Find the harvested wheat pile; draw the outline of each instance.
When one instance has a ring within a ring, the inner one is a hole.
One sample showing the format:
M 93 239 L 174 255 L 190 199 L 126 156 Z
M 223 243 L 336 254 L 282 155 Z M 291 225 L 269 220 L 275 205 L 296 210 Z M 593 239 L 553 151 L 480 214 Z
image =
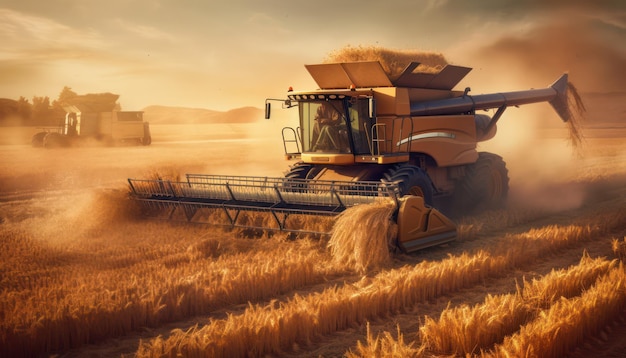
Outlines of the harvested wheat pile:
M 355 47 L 348 45 L 348 46 L 335 50 L 328 54 L 324 62 L 328 63 L 337 62 L 379 61 L 387 74 L 393 79 L 400 75 L 409 63 L 418 61 L 421 65 L 417 68 L 419 72 L 435 73 L 439 71 L 449 63 L 441 53 L 415 50 L 404 50 L 392 49 L 375 46 L 361 46 Z
M 370 269 L 375 269 L 390 261 L 389 248 L 393 239 L 397 233 L 397 225 L 390 219 L 396 207 L 392 201 L 382 200 L 371 204 L 359 205 L 350 208 L 339 215 L 333 229 L 332 235 L 328 243 L 334 263 L 338 265 L 343 265 L 358 272 L 363 273 Z

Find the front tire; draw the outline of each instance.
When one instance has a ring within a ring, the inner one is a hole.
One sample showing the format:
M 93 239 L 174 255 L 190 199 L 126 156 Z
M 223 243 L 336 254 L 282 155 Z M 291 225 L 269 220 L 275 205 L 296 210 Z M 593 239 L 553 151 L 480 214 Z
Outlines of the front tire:
M 48 132 L 39 132 L 35 134 L 34 134 L 31 139 L 31 143 L 33 147 L 43 147 L 44 143 L 44 139 Z
M 433 185 L 431 180 L 427 173 L 422 169 L 414 165 L 406 164 L 399 164 L 392 167 L 388 172 L 383 175 L 383 181 L 392 182 L 398 182 L 400 192 L 400 196 L 408 195 L 419 196 L 423 197 L 426 205 L 431 206 L 433 205 Z
M 310 179 L 315 177 L 319 172 L 319 168 L 316 168 L 314 165 L 305 163 L 300 161 L 291 166 L 290 167 L 289 171 L 284 174 L 286 179 L 283 185 L 286 190 L 296 192 L 305 192 L 307 189 L 307 184 L 300 181 L 302 179 Z M 291 179 L 297 179 L 295 180 L 289 180 Z
M 149 124 L 148 122 L 144 122 L 143 129 L 144 134 L 142 140 L 142 144 L 143 146 L 147 146 L 151 144 L 152 140 L 151 138 L 151 134 Z
M 302 162 L 296 162 L 294 165 L 290 166 L 290 167 L 289 171 L 285 173 L 285 178 L 296 179 L 307 179 L 309 174 L 310 173 L 313 167 L 313 165 Z
M 69 141 L 67 137 L 65 135 L 57 133 L 47 133 L 45 137 L 43 139 L 43 147 L 47 148 L 51 148 L 68 147 L 69 145 Z

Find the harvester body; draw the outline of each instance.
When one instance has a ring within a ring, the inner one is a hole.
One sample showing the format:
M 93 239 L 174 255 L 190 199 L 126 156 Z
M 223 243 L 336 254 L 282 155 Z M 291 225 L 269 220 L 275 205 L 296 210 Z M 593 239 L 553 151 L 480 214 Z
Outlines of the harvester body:
M 300 126 L 297 130 L 285 129 L 284 133 L 294 134 L 296 139 L 284 136 L 286 153 L 291 158 L 300 158 L 302 162 L 319 166 L 347 166 L 353 169 L 357 176 L 343 179 L 360 180 L 377 171 L 372 169 L 361 170 L 361 164 L 378 164 L 411 163 L 419 166 L 426 171 L 475 163 L 478 158 L 477 143 L 492 138 L 496 132 L 496 124 L 506 107 L 548 101 L 557 109 L 564 121 L 568 120 L 565 94 L 568 75 L 564 75 L 549 88 L 473 96 L 468 91 L 455 91 L 451 89 L 471 70 L 465 67 L 448 66 L 436 74 L 411 72 L 419 65 L 413 62 L 395 81 L 387 76 L 378 62 L 359 62 L 305 66 L 321 88 L 315 91 L 293 92 L 288 94 L 287 106 L 298 106 L 300 117 Z M 323 121 L 324 107 L 331 107 L 340 119 L 333 128 Z M 445 192 L 448 187 L 439 176 L 432 175 L 440 192 Z M 493 118 L 475 111 L 497 109 Z M 456 176 L 451 172 L 446 177 Z
M 492 138 L 496 133 L 496 124 L 507 107 L 539 102 L 549 102 L 565 122 L 569 119 L 566 95 L 568 75 L 564 75 L 548 88 L 472 96 L 468 88 L 461 92 L 453 89 L 471 69 L 466 67 L 448 65 L 436 73 L 419 73 L 418 63 L 412 63 L 398 76 L 392 78 L 386 74 L 379 61 L 312 65 L 305 66 L 320 88 L 312 91 L 288 92 L 288 99 L 280 100 L 283 108 L 298 108 L 299 126 L 283 128 L 282 134 L 286 157 L 298 160 L 282 178 L 232 177 L 212 177 L 212 185 L 200 184 L 195 175 L 182 182 L 130 180 L 132 196 L 147 205 L 170 208 L 170 217 L 178 208 L 190 222 L 198 218 L 197 211 L 210 207 L 224 210 L 231 226 L 239 226 L 238 218 L 241 211 L 269 211 L 274 215 L 276 229 L 294 231 L 286 225 L 290 215 L 335 215 L 352 206 L 364 204 L 376 200 L 391 200 L 396 208 L 393 218 L 398 225 L 396 244 L 406 252 L 448 242 L 455 238 L 456 226 L 446 215 L 459 216 L 478 210 L 503 207 L 508 190 L 508 173 L 502 158 L 494 154 L 477 152 L 477 143 Z M 493 118 L 475 111 L 496 109 Z M 272 98 L 266 101 L 266 119 L 270 116 Z M 166 192 L 152 193 L 150 188 L 163 188 Z M 240 226 L 251 226 L 247 221 Z

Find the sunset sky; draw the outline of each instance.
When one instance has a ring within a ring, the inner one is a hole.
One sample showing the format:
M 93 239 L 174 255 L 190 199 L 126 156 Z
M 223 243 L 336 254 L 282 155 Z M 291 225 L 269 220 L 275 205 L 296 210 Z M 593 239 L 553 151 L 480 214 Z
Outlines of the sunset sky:
M 344 1 L 318 0 L 314 1 L 244 0 L 219 1 L 127 0 L 62 0 L 56 1 L 0 0 L 0 98 L 44 96 L 56 99 L 64 85 L 79 93 L 113 92 L 119 94 L 123 110 L 138 110 L 153 104 L 226 110 L 247 105 L 261 107 L 266 97 L 282 97 L 289 85 L 301 90 L 316 87 L 302 65 L 322 62 L 329 52 L 345 46 L 373 45 L 401 49 L 416 49 L 443 52 L 451 63 L 473 66 L 478 73 L 500 59 L 499 69 L 506 69 L 505 56 L 519 57 L 530 52 L 542 56 L 528 60 L 525 65 L 542 69 L 542 62 L 550 64 L 549 82 L 559 74 L 552 75 L 552 67 L 578 74 L 589 91 L 605 90 L 605 86 L 597 76 L 614 81 L 608 90 L 618 89 L 626 64 L 626 5 L 625 1 L 512 0 Z M 586 74 L 589 65 L 602 73 L 594 77 Z

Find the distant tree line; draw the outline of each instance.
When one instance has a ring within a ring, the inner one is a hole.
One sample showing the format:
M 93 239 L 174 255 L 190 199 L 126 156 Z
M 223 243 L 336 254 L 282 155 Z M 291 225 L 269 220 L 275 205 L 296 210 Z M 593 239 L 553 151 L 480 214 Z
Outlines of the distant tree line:
M 42 97 L 34 96 L 31 101 L 22 96 L 17 100 L 0 98 L 0 125 L 7 126 L 7 125 L 38 126 L 57 126 L 61 125 L 65 117 L 66 112 L 64 106 L 88 103 L 93 108 L 98 108 L 97 111 L 120 110 L 120 105 L 116 103 L 118 96 L 108 93 L 97 94 L 79 95 L 69 87 L 65 86 L 60 93 L 57 99 L 51 102 L 49 96 Z

